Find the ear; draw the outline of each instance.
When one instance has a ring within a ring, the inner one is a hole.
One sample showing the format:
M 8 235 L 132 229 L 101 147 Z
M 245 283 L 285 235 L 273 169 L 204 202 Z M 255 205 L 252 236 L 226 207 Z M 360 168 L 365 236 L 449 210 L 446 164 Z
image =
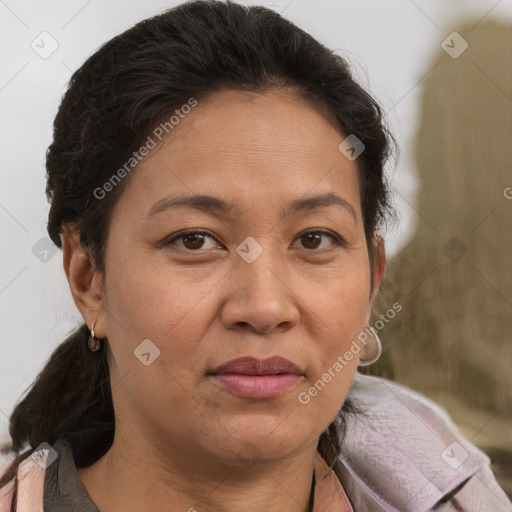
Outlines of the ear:
M 94 331 L 97 338 L 106 338 L 105 312 L 103 306 L 103 274 L 96 270 L 93 259 L 85 252 L 80 242 L 80 233 L 65 225 L 61 235 L 63 251 L 63 265 L 73 299 L 90 330 L 94 322 Z
M 383 239 L 379 234 L 375 234 L 373 239 L 374 255 L 373 283 L 373 289 L 371 299 L 372 304 L 377 294 L 383 278 L 385 273 L 386 263 L 385 244 Z

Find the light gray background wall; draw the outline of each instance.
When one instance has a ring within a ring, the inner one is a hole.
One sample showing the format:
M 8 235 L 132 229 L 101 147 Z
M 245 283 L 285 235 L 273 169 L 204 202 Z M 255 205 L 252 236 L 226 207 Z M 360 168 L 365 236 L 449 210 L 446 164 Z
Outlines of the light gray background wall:
M 53 256 L 51 246 L 44 263 L 34 253 L 44 249 L 48 208 L 45 195 L 44 153 L 51 140 L 52 124 L 59 100 L 72 73 L 101 44 L 140 20 L 179 3 L 175 1 L 151 0 L 140 2 L 133 0 L 49 0 L 43 3 L 35 0 L 0 0 L 0 49 L 2 60 L 0 75 L 0 157 L 1 161 L 0 212 L 1 239 L 0 264 L 0 300 L 1 322 L 0 353 L 0 436 L 7 431 L 7 418 L 15 403 L 34 378 L 58 343 L 78 324 L 80 318 L 72 300 L 62 266 L 62 254 L 59 249 Z M 417 123 L 423 77 L 428 73 L 442 42 L 456 27 L 457 22 L 471 16 L 476 21 L 493 18 L 512 20 L 512 0 L 296 0 L 274 1 L 263 0 L 241 3 L 266 6 L 281 12 L 328 46 L 341 52 L 351 61 L 361 81 L 382 104 L 401 148 L 401 158 L 395 171 L 390 175 L 395 191 L 395 203 L 401 215 L 400 223 L 386 234 L 388 255 L 392 255 L 405 243 L 413 228 L 416 217 L 414 207 L 416 184 L 412 145 Z

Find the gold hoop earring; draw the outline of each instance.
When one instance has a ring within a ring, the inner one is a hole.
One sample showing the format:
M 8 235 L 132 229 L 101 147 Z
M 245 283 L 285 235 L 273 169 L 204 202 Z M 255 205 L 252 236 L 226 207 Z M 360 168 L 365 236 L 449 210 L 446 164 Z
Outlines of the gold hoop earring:
M 96 319 L 93 324 L 90 332 L 90 336 L 88 340 L 88 348 L 90 352 L 95 352 L 99 350 L 101 346 L 101 343 L 99 339 L 95 337 L 94 330 L 94 326 L 96 322 Z

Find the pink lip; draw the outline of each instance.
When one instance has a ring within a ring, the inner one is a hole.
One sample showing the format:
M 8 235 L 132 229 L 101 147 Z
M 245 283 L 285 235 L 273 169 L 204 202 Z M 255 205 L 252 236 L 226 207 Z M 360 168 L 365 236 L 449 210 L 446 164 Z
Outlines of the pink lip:
M 268 375 L 261 376 L 234 374 L 218 374 L 211 377 L 226 389 L 231 392 L 239 396 L 247 398 L 264 399 L 277 397 L 296 384 L 297 381 L 301 379 L 300 375 L 292 374 Z
M 295 385 L 304 375 L 300 368 L 287 359 L 277 356 L 262 360 L 252 357 L 244 357 L 232 360 L 218 367 L 209 374 L 218 384 L 228 391 L 242 397 L 260 399 L 277 397 Z

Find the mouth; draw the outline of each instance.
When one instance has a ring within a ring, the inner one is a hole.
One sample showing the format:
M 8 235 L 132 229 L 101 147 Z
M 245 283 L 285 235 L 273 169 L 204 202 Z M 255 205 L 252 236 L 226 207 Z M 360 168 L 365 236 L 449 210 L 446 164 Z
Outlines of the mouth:
M 268 399 L 278 397 L 293 387 L 304 378 L 304 372 L 296 365 L 287 359 L 277 356 L 261 360 L 254 357 L 244 357 L 232 360 L 218 367 L 208 374 L 212 381 L 225 390 L 240 397 L 254 399 Z

